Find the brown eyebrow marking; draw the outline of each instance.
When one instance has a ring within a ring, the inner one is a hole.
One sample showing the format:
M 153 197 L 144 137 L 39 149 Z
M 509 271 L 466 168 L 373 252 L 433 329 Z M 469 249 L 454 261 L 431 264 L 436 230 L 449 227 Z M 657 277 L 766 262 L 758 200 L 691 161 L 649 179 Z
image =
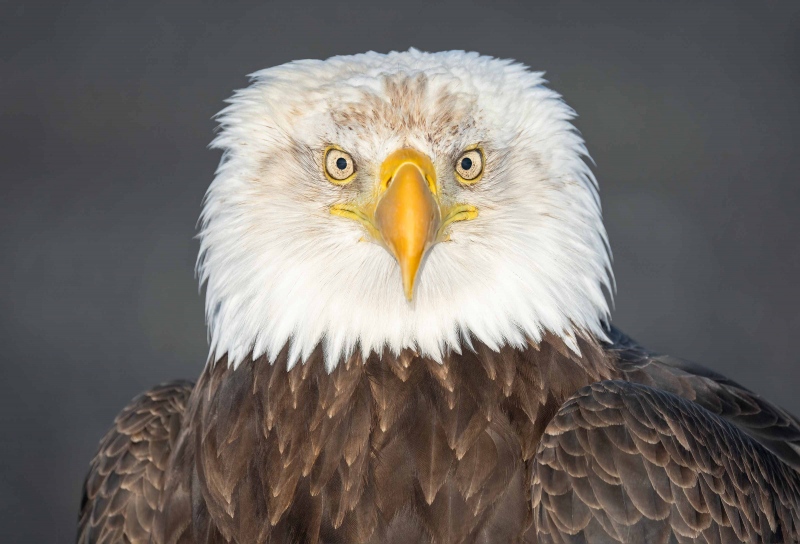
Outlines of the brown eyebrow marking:
M 377 125 L 394 132 L 403 131 L 415 131 L 425 134 L 430 141 L 443 141 L 454 138 L 464 130 L 476 124 L 471 112 L 474 108 L 474 100 L 462 94 L 451 91 L 447 85 L 433 86 L 426 74 L 393 74 L 382 77 L 383 93 L 365 92 L 360 100 L 344 103 L 331 108 L 331 114 L 335 123 L 343 129 L 358 132 L 371 132 Z

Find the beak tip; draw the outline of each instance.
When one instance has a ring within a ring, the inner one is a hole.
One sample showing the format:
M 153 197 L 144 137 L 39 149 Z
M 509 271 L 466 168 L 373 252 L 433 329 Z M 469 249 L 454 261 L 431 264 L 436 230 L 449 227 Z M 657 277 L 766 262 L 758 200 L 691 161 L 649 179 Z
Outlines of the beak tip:
M 413 289 L 414 287 L 413 282 L 404 282 L 404 291 L 405 297 L 407 301 L 409 303 L 413 301 Z

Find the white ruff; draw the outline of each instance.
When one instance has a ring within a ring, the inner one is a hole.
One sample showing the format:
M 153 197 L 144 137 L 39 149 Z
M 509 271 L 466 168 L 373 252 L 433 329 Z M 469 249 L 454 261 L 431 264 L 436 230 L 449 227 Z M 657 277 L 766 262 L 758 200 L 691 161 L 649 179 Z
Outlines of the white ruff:
M 206 308 L 212 362 L 226 354 L 234 367 L 249 354 L 274 358 L 289 343 L 291 364 L 305 360 L 322 343 L 328 369 L 357 349 L 365 353 L 411 348 L 436 360 L 474 338 L 493 348 L 539 340 L 545 330 L 561 335 L 577 350 L 573 335 L 580 330 L 603 338 L 612 280 L 608 248 L 594 176 L 584 161 L 585 145 L 570 123 L 575 114 L 554 92 L 544 87 L 542 76 L 512 62 L 458 51 L 431 54 L 415 51 L 336 57 L 323 61 L 300 61 L 257 72 L 249 88 L 237 92 L 220 115 L 221 132 L 211 145 L 225 153 L 206 197 L 201 217 L 199 278 L 206 286 Z M 436 168 L 442 201 L 470 203 L 480 211 L 477 219 L 452 224 L 450 241 L 434 245 L 420 271 L 412 304 L 405 300 L 398 265 L 384 248 L 361 239 L 367 234 L 357 222 L 329 214 L 331 204 L 358 200 L 372 193 L 381 161 L 399 147 L 413 147 L 431 157 Z M 322 172 L 322 151 L 332 143 L 353 154 L 359 174 L 351 185 L 341 188 L 328 182 Z M 465 147 L 480 143 L 486 154 L 485 176 L 475 187 L 461 187 L 453 175 L 453 164 Z

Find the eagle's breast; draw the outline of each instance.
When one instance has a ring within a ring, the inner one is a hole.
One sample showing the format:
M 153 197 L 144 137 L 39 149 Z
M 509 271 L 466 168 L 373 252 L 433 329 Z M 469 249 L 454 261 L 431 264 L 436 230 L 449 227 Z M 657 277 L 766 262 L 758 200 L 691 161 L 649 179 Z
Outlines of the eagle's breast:
M 285 353 L 273 365 L 262 357 L 231 368 L 222 360 L 207 369 L 194 392 L 187 430 L 193 437 L 196 472 L 194 491 L 201 493 L 204 501 L 196 501 L 195 523 L 210 524 L 202 532 L 214 526 L 225 538 L 243 542 L 264 541 L 266 537 L 332 542 L 456 542 L 491 535 L 491 542 L 522 540 L 530 526 L 530 464 L 546 425 L 563 401 L 583 385 L 616 376 L 607 356 L 597 344 L 580 339 L 581 357 L 574 353 L 557 336 L 549 336 L 524 350 L 505 348 L 495 352 L 482 344 L 447 357 L 441 364 L 407 351 L 397 356 L 389 354 L 349 358 L 327 374 L 320 349 L 309 361 L 287 370 Z

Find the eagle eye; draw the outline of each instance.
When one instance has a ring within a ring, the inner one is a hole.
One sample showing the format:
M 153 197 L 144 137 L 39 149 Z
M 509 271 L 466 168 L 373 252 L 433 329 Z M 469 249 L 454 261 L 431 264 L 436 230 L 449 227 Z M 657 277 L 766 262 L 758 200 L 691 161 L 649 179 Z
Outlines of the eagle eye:
M 333 183 L 339 185 L 343 185 L 349 183 L 355 175 L 355 164 L 351 155 L 344 151 L 334 147 L 330 147 L 326 149 L 324 159 L 324 169 L 326 177 Z
M 455 164 L 455 170 L 458 180 L 463 184 L 473 184 L 480 180 L 483 173 L 484 165 L 484 159 L 482 150 L 478 148 L 474 148 L 466 151 L 460 155 Z

